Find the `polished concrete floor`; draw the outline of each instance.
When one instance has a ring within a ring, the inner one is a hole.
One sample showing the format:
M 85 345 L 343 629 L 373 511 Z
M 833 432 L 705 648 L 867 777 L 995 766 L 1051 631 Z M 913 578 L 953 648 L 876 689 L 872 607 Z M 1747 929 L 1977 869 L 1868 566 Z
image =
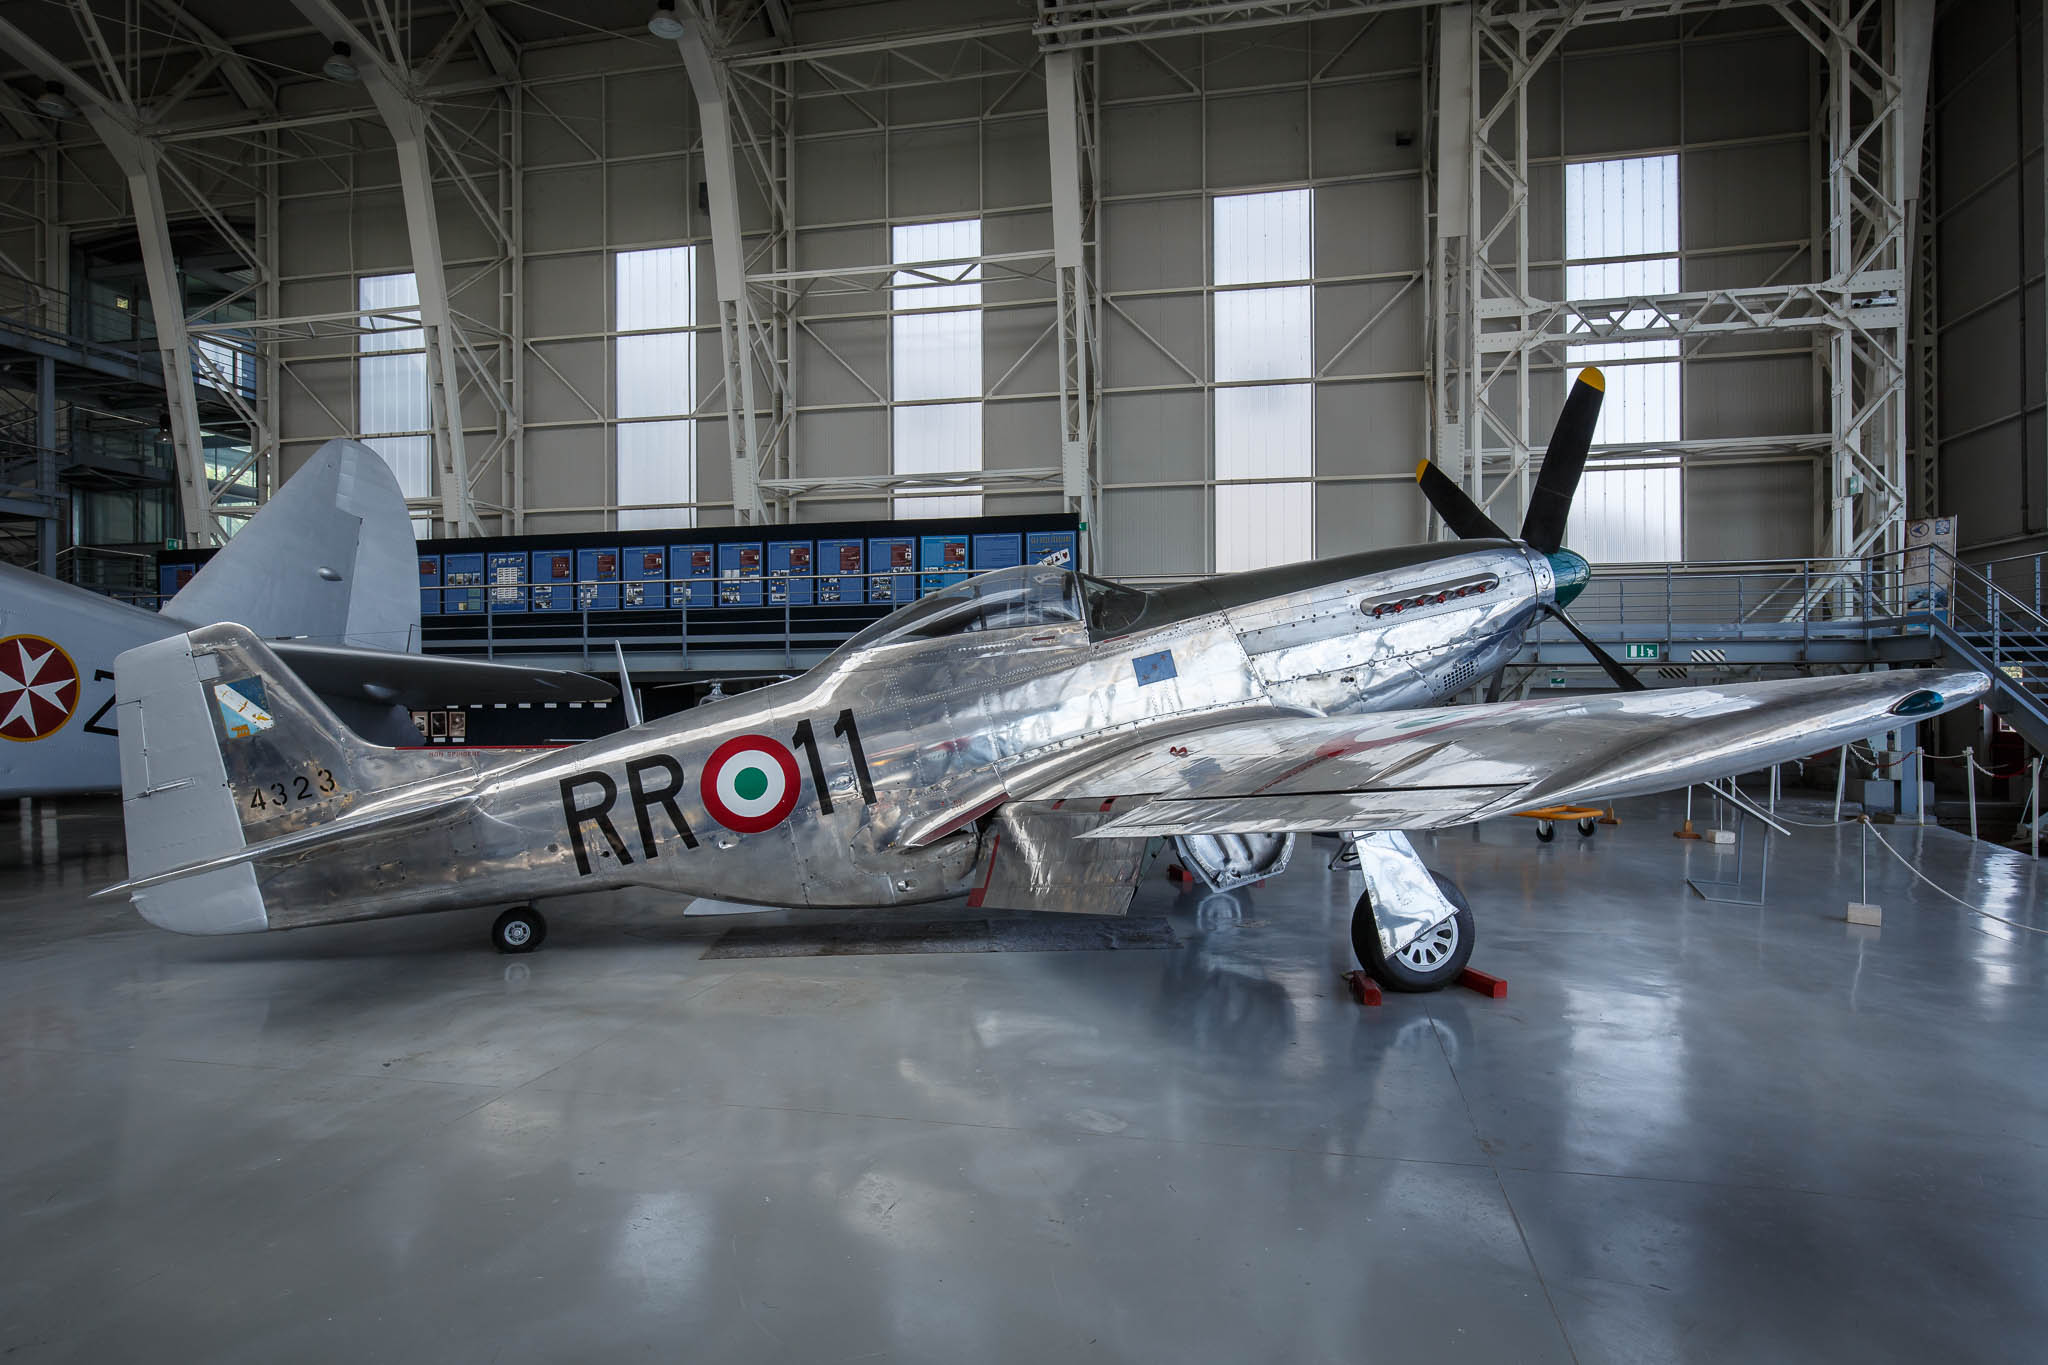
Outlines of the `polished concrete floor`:
M 1854 831 L 1804 830 L 1772 848 L 1766 906 L 1705 902 L 1684 885 L 1734 859 L 1673 838 L 1670 802 L 1624 805 L 1624 826 L 1540 847 L 1518 819 L 1420 841 L 1426 857 L 1459 879 L 1480 913 L 1479 965 L 1510 980 L 1504 1001 L 1458 991 L 1358 1008 L 1338 980 L 1355 875 L 1327 872 L 1328 842 L 1304 846 L 1287 876 L 1239 897 L 1188 898 L 1154 874 L 1137 908 L 1172 916 L 1177 950 L 699 960 L 723 926 L 632 895 L 555 906 L 548 945 L 526 959 L 487 950 L 488 912 L 223 940 L 179 939 L 85 893 L 121 875 L 118 826 L 106 806 L 25 812 L 0 852 L 0 1359 L 40 1360 L 1523 1361 L 2042 1360 L 2048 1343 L 2048 942 L 1949 905 L 1878 853 L 1870 867 L 1881 932 L 1841 922 L 1859 865 Z M 1927 876 L 2010 918 L 2048 928 L 2041 866 L 1951 833 L 1889 830 Z

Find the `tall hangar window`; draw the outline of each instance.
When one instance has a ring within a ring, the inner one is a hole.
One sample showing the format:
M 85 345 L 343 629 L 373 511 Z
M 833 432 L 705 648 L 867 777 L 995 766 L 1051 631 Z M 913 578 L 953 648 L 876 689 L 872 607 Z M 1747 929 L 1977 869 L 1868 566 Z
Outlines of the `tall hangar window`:
M 696 289 L 696 247 L 683 246 L 616 253 L 615 259 L 615 353 L 614 434 L 618 529 L 696 525 L 696 423 L 691 419 L 696 403 L 694 308 Z
M 1568 299 L 1603 299 L 1675 293 L 1680 289 L 1678 157 L 1668 155 L 1566 164 L 1565 170 L 1565 286 Z M 1682 471 L 1674 456 L 1604 458 L 1589 465 L 1575 498 L 1566 542 L 1595 562 L 1661 562 L 1683 558 Z M 1596 445 L 1661 445 L 1681 440 L 1681 365 L 1677 340 L 1593 344 L 1567 347 L 1568 366 L 1602 365 L 1607 394 L 1593 438 Z M 1650 320 L 1641 310 L 1629 316 L 1632 325 Z
M 983 455 L 981 270 L 968 259 L 981 254 L 981 222 L 977 219 L 897 226 L 892 231 L 892 264 L 898 266 L 891 295 L 892 467 L 897 475 L 980 471 Z M 906 485 L 892 499 L 892 515 L 901 518 L 966 517 L 982 514 L 980 487 L 968 486 L 944 494 Z
M 399 319 L 418 319 L 416 275 L 406 272 L 358 278 L 358 307 L 364 311 L 379 310 L 384 316 L 366 317 L 359 337 L 357 427 L 365 443 L 378 451 L 393 470 L 407 499 L 433 496 L 433 463 L 424 331 Z M 431 535 L 431 518 L 415 516 L 415 535 Z
M 1313 192 L 1292 190 L 1216 197 L 1213 201 L 1213 409 L 1215 570 L 1228 573 L 1314 557 L 1313 326 Z

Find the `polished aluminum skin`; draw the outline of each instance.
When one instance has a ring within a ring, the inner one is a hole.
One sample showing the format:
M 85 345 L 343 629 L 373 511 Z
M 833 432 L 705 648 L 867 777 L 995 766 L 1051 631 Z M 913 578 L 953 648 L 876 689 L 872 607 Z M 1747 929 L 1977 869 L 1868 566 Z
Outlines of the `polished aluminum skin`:
M 352 735 L 249 632 L 223 624 L 123 655 L 124 790 L 132 835 L 130 893 L 157 924 L 194 933 L 273 928 L 532 899 L 630 885 L 764 905 L 878 907 L 950 897 L 989 886 L 1006 802 L 1087 800 L 1110 819 L 1070 841 L 1324 828 L 1393 829 L 1479 818 L 1533 790 L 1578 795 L 1676 785 L 1753 766 L 1753 756 L 1811 736 L 1818 719 L 1870 734 L 1896 702 L 1935 687 L 1942 710 L 1974 695 L 1977 675 L 1937 674 L 1795 681 L 1760 699 L 1723 687 L 1641 693 L 1561 713 L 1537 703 L 1431 709 L 1504 663 L 1555 588 L 1546 557 L 1511 543 L 1465 541 L 1264 570 L 1145 595 L 1045 565 L 999 570 L 930 596 L 869 627 L 805 676 L 571 748 L 514 757 L 380 749 Z M 1045 826 L 1009 824 L 1039 863 L 1003 880 L 1005 904 L 1041 909 L 1068 902 Z M 232 734 L 235 697 L 260 704 L 266 725 Z M 217 891 L 182 900 L 161 889 L 198 876 Z M 211 764 L 189 739 L 198 726 L 215 741 Z M 205 810 L 188 839 L 176 814 Z M 217 815 L 232 803 L 239 826 L 225 831 Z M 1107 859 L 1135 879 L 1137 857 Z M 186 738 L 158 749 L 167 724 Z

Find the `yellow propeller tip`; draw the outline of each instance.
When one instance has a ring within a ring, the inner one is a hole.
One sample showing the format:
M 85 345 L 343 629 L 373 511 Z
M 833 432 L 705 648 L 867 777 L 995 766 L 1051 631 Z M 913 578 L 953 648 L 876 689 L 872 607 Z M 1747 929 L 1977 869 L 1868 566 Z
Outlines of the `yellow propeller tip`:
M 1425 458 L 1418 462 L 1415 468 L 1415 476 L 1418 483 L 1422 480 L 1426 471 L 1431 463 L 1429 459 Z
M 1598 368 L 1589 366 L 1581 371 L 1578 377 L 1578 382 L 1585 384 L 1597 391 L 1604 392 L 1604 376 Z

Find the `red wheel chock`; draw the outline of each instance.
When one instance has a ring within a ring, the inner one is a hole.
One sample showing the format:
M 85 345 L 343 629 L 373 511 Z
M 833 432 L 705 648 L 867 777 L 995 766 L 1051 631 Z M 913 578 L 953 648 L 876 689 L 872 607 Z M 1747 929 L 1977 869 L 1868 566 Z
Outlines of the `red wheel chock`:
M 1507 983 L 1501 978 L 1466 967 L 1460 971 L 1456 984 L 1492 999 L 1504 998 L 1507 993 Z
M 1344 979 L 1348 985 L 1353 997 L 1359 1005 L 1369 1007 L 1381 1005 L 1383 1000 L 1380 986 L 1363 970 L 1354 970 L 1344 974 Z

